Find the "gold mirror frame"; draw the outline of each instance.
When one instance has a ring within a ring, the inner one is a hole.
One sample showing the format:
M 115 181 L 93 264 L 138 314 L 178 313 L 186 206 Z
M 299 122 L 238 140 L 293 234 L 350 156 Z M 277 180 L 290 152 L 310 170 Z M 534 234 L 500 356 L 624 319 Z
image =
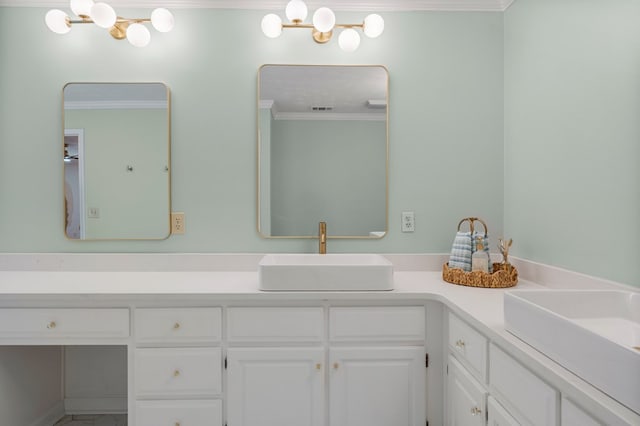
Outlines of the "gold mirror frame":
M 71 82 L 62 88 L 63 166 L 64 209 L 63 214 L 63 228 L 66 238 L 73 241 L 119 240 L 163 240 L 170 236 L 171 184 L 171 95 L 169 87 L 161 82 Z M 68 171 L 75 161 L 77 177 Z M 73 149 L 70 144 L 75 140 L 83 146 Z
M 263 219 L 261 178 L 262 168 L 261 162 L 264 155 L 261 142 L 261 94 L 262 72 L 266 67 L 285 67 L 289 68 L 300 67 L 305 69 L 315 67 L 336 70 L 341 68 L 358 69 L 372 68 L 382 70 L 384 74 L 384 91 L 385 95 L 384 104 L 384 121 L 385 125 L 384 134 L 384 167 L 380 162 L 380 166 L 384 168 L 384 229 L 379 229 L 366 235 L 351 235 L 347 233 L 335 234 L 331 233 L 332 223 L 329 219 L 327 223 L 327 238 L 332 239 L 379 239 L 384 237 L 389 231 L 389 118 L 389 74 L 387 68 L 381 65 L 298 65 L 266 64 L 259 67 L 257 79 L 257 123 L 256 128 L 257 134 L 256 138 L 257 142 L 257 194 L 256 198 L 257 212 L 257 231 L 262 238 L 277 239 L 319 239 L 317 231 L 319 225 L 314 221 L 309 224 L 310 231 L 308 235 L 272 235 L 265 233 L 261 224 Z M 331 173 L 330 165 L 326 173 Z M 379 106 L 371 108 L 381 108 Z

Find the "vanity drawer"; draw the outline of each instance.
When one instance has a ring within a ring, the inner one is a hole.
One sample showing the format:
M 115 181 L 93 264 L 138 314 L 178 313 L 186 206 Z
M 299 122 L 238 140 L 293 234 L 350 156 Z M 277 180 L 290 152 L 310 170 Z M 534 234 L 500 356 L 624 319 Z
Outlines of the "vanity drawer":
M 302 342 L 322 342 L 324 332 L 323 324 L 324 320 L 323 309 L 318 307 L 235 307 L 228 309 L 227 334 L 229 342 L 254 342 L 277 341 Z
M 27 339 L 31 338 L 59 340 L 66 339 L 89 339 L 124 338 L 129 336 L 129 309 L 93 308 L 36 309 L 2 308 L 0 312 L 0 338 L 10 338 Z
M 220 400 L 195 400 L 187 401 L 164 400 L 160 401 L 136 401 L 136 426 L 222 426 L 222 404 Z
M 487 348 L 488 342 L 485 336 L 484 336 L 468 325 L 456 316 L 450 313 L 448 319 L 448 342 L 450 349 L 457 359 L 465 365 L 475 377 L 486 383 L 487 375 Z
M 331 308 L 329 316 L 330 320 L 329 329 L 330 340 L 336 342 L 346 341 L 350 342 L 357 341 L 425 341 L 425 308 L 421 306 L 405 306 L 395 307 L 384 306 L 382 307 L 339 307 Z
M 211 398 L 221 394 L 221 375 L 222 365 L 220 348 L 145 348 L 136 350 L 135 361 L 135 380 L 136 394 L 138 398 L 172 397 L 177 398 Z
M 221 308 L 145 308 L 135 310 L 135 336 L 138 344 L 153 343 L 211 343 L 221 341 L 222 319 Z
M 496 393 L 515 417 L 522 417 L 525 424 L 548 426 L 553 426 L 558 424 L 559 393 L 540 379 L 494 344 L 490 344 L 490 354 L 489 383 L 493 393 Z

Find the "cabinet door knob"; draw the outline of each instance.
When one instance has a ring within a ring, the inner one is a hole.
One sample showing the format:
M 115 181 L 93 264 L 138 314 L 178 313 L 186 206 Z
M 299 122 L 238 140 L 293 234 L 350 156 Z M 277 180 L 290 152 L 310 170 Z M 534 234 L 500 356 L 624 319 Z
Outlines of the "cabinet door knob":
M 317 363 L 315 366 L 316 370 L 319 370 L 317 371 L 321 370 L 321 363 Z
M 337 370 L 339 367 L 339 363 L 335 362 L 333 365 L 333 368 Z
M 56 328 L 57 325 L 55 321 L 51 321 L 46 325 L 47 329 L 52 329 Z
M 482 413 L 482 411 L 481 409 L 477 407 L 473 407 L 471 410 L 471 414 L 474 416 L 478 415 Z
M 179 422 L 175 422 L 175 426 L 181 426 L 181 423 Z
M 179 322 L 176 322 L 175 324 L 174 322 L 173 329 L 176 330 L 180 329 L 181 326 Z
M 463 348 L 465 347 L 465 343 L 464 340 L 460 339 L 455 342 L 455 346 L 462 349 Z
M 175 369 L 173 373 L 174 378 L 175 377 L 179 377 L 181 373 L 179 369 Z

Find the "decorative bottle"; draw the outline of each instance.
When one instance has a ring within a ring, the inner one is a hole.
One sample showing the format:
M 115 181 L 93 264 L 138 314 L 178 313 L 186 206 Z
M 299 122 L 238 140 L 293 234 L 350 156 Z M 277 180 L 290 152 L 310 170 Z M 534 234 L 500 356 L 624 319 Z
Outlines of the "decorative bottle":
M 484 249 L 482 239 L 478 237 L 476 240 L 476 249 L 472 256 L 472 271 L 489 272 L 489 258 L 488 254 Z

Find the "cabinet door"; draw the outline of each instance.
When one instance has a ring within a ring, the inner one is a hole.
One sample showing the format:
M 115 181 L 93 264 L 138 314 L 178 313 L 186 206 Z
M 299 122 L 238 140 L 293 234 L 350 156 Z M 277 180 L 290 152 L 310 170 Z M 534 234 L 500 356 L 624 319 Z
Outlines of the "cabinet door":
M 562 426 L 600 426 L 601 424 L 582 409 L 566 398 L 562 398 L 561 403 L 561 422 Z
M 426 379 L 425 354 L 422 347 L 378 347 L 374 348 L 330 348 L 330 390 L 329 409 L 331 426 L 352 426 L 356 425 L 379 426 L 424 426 L 425 422 Z
M 493 397 L 489 396 L 488 399 L 487 409 L 488 411 L 488 426 L 521 426 Z
M 456 359 L 449 356 L 448 370 L 447 403 L 448 426 L 481 426 L 485 425 L 486 414 L 486 404 L 487 392 Z
M 324 389 L 323 385 L 324 371 L 324 350 L 320 348 L 230 348 L 228 352 L 227 380 L 228 398 L 228 424 L 235 426 L 324 426 Z

